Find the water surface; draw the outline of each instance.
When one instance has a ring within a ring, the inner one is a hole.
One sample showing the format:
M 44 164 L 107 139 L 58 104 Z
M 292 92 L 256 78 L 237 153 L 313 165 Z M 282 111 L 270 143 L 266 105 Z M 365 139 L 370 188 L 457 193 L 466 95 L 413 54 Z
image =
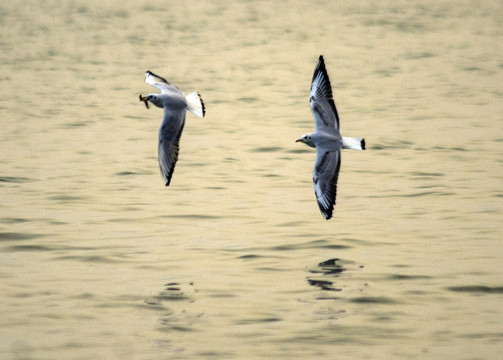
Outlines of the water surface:
M 374 359 L 497 359 L 503 350 L 501 211 L 503 80 L 501 4 L 492 1 L 346 2 L 323 1 L 308 5 L 287 1 L 265 2 L 33 1 L 0 4 L 0 82 L 2 97 L 0 101 L 0 248 L 1 308 L 0 354 L 7 359 L 300 359 L 329 358 Z M 314 128 L 307 97 L 318 55 L 324 54 L 345 136 L 365 136 L 369 148 L 364 152 L 345 152 L 339 180 L 338 201 L 333 219 L 325 222 L 316 206 L 311 179 L 315 152 L 293 141 Z M 157 130 L 163 113 L 156 108 L 147 111 L 137 96 L 154 90 L 142 81 L 146 69 L 163 76 L 186 92 L 199 91 L 206 103 L 207 115 L 203 120 L 188 114 L 179 159 L 171 186 L 165 189 L 157 165 Z

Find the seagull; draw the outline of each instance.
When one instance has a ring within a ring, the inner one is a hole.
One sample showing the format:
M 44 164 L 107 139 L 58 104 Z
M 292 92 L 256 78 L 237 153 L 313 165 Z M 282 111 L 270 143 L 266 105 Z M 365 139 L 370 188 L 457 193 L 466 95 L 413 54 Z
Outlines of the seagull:
M 336 107 L 333 99 L 330 81 L 326 69 L 323 56 L 321 54 L 313 75 L 310 93 L 310 106 L 315 122 L 315 133 L 306 134 L 296 140 L 316 149 L 317 155 L 313 173 L 313 177 L 314 189 L 318 205 L 323 216 L 328 221 L 332 216 L 336 197 L 338 176 L 341 162 L 341 149 L 365 150 L 365 139 L 358 137 L 342 137 L 339 128 L 339 119 Z
M 165 79 L 149 71 L 145 72 L 145 82 L 159 89 L 161 94 L 149 94 L 146 96 L 139 95 L 139 100 L 144 102 L 147 109 L 149 108 L 149 102 L 160 108 L 164 108 L 164 117 L 159 130 L 158 158 L 160 170 L 166 186 L 169 186 L 179 154 L 179 144 L 183 129 L 185 124 L 186 110 L 201 118 L 205 116 L 205 107 L 203 101 L 198 92 L 193 92 L 186 96 L 181 90 L 174 86 L 169 84 Z

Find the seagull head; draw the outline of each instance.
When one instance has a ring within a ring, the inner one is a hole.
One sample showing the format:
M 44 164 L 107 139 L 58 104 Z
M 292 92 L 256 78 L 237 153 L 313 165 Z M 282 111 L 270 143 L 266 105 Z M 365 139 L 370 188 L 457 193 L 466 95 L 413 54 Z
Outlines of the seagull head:
M 315 147 L 315 145 L 313 139 L 313 134 L 305 134 L 300 138 L 295 141 L 297 142 L 301 142 L 311 147 Z
M 148 102 L 150 101 L 153 104 L 158 107 L 162 108 L 164 107 L 163 104 L 162 99 L 159 98 L 158 94 L 149 94 L 146 96 L 144 96 L 140 94 L 139 96 L 139 100 L 144 102 L 147 109 L 149 108 Z

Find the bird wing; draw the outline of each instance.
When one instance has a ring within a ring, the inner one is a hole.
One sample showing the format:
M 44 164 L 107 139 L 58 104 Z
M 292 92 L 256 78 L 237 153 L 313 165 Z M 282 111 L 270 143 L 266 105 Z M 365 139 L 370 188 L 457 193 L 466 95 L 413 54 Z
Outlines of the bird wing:
M 328 151 L 320 147 L 317 147 L 317 156 L 313 173 L 313 177 L 314 189 L 318 205 L 323 216 L 327 220 L 331 218 L 336 200 L 337 186 L 337 182 L 340 168 L 341 158 L 341 151 L 339 150 Z
M 159 131 L 158 157 L 160 169 L 163 178 L 166 186 L 169 186 L 179 154 L 179 144 L 185 123 L 186 110 L 178 111 L 173 111 L 165 107 L 164 110 L 164 118 Z
M 146 71 L 145 76 L 145 82 L 159 89 L 163 95 L 164 94 L 173 91 L 177 92 L 183 95 L 183 93 L 178 88 L 174 86 L 169 84 L 167 80 L 166 80 L 162 77 L 155 74 L 150 71 Z
M 319 56 L 319 60 L 314 72 L 310 92 L 310 105 L 315 121 L 316 130 L 326 127 L 329 127 L 339 129 L 339 119 L 332 93 L 331 86 L 324 62 L 323 56 Z

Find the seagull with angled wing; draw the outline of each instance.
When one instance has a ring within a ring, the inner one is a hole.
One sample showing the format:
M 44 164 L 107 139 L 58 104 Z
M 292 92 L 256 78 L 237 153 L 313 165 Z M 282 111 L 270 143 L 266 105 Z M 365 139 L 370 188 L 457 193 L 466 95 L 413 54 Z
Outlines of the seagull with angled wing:
M 310 93 L 310 106 L 315 122 L 315 133 L 306 134 L 296 140 L 316 149 L 317 155 L 313 172 L 313 177 L 314 189 L 318 205 L 323 216 L 327 220 L 331 218 L 336 200 L 337 184 L 341 161 L 341 149 L 365 150 L 365 139 L 357 137 L 342 137 L 339 128 L 339 119 L 335 103 L 333 99 L 331 86 L 324 62 L 323 56 L 320 56 L 318 63 L 314 71 Z
M 145 72 L 145 82 L 159 89 L 161 94 L 149 94 L 146 96 L 139 95 L 139 99 L 144 102 L 148 110 L 149 102 L 160 108 L 164 108 L 164 116 L 159 131 L 158 157 L 161 174 L 164 180 L 166 186 L 169 186 L 178 157 L 180 140 L 185 123 L 186 109 L 201 118 L 205 116 L 205 109 L 203 101 L 197 91 L 185 96 L 183 92 L 175 86 L 171 85 L 163 78 L 149 71 Z

